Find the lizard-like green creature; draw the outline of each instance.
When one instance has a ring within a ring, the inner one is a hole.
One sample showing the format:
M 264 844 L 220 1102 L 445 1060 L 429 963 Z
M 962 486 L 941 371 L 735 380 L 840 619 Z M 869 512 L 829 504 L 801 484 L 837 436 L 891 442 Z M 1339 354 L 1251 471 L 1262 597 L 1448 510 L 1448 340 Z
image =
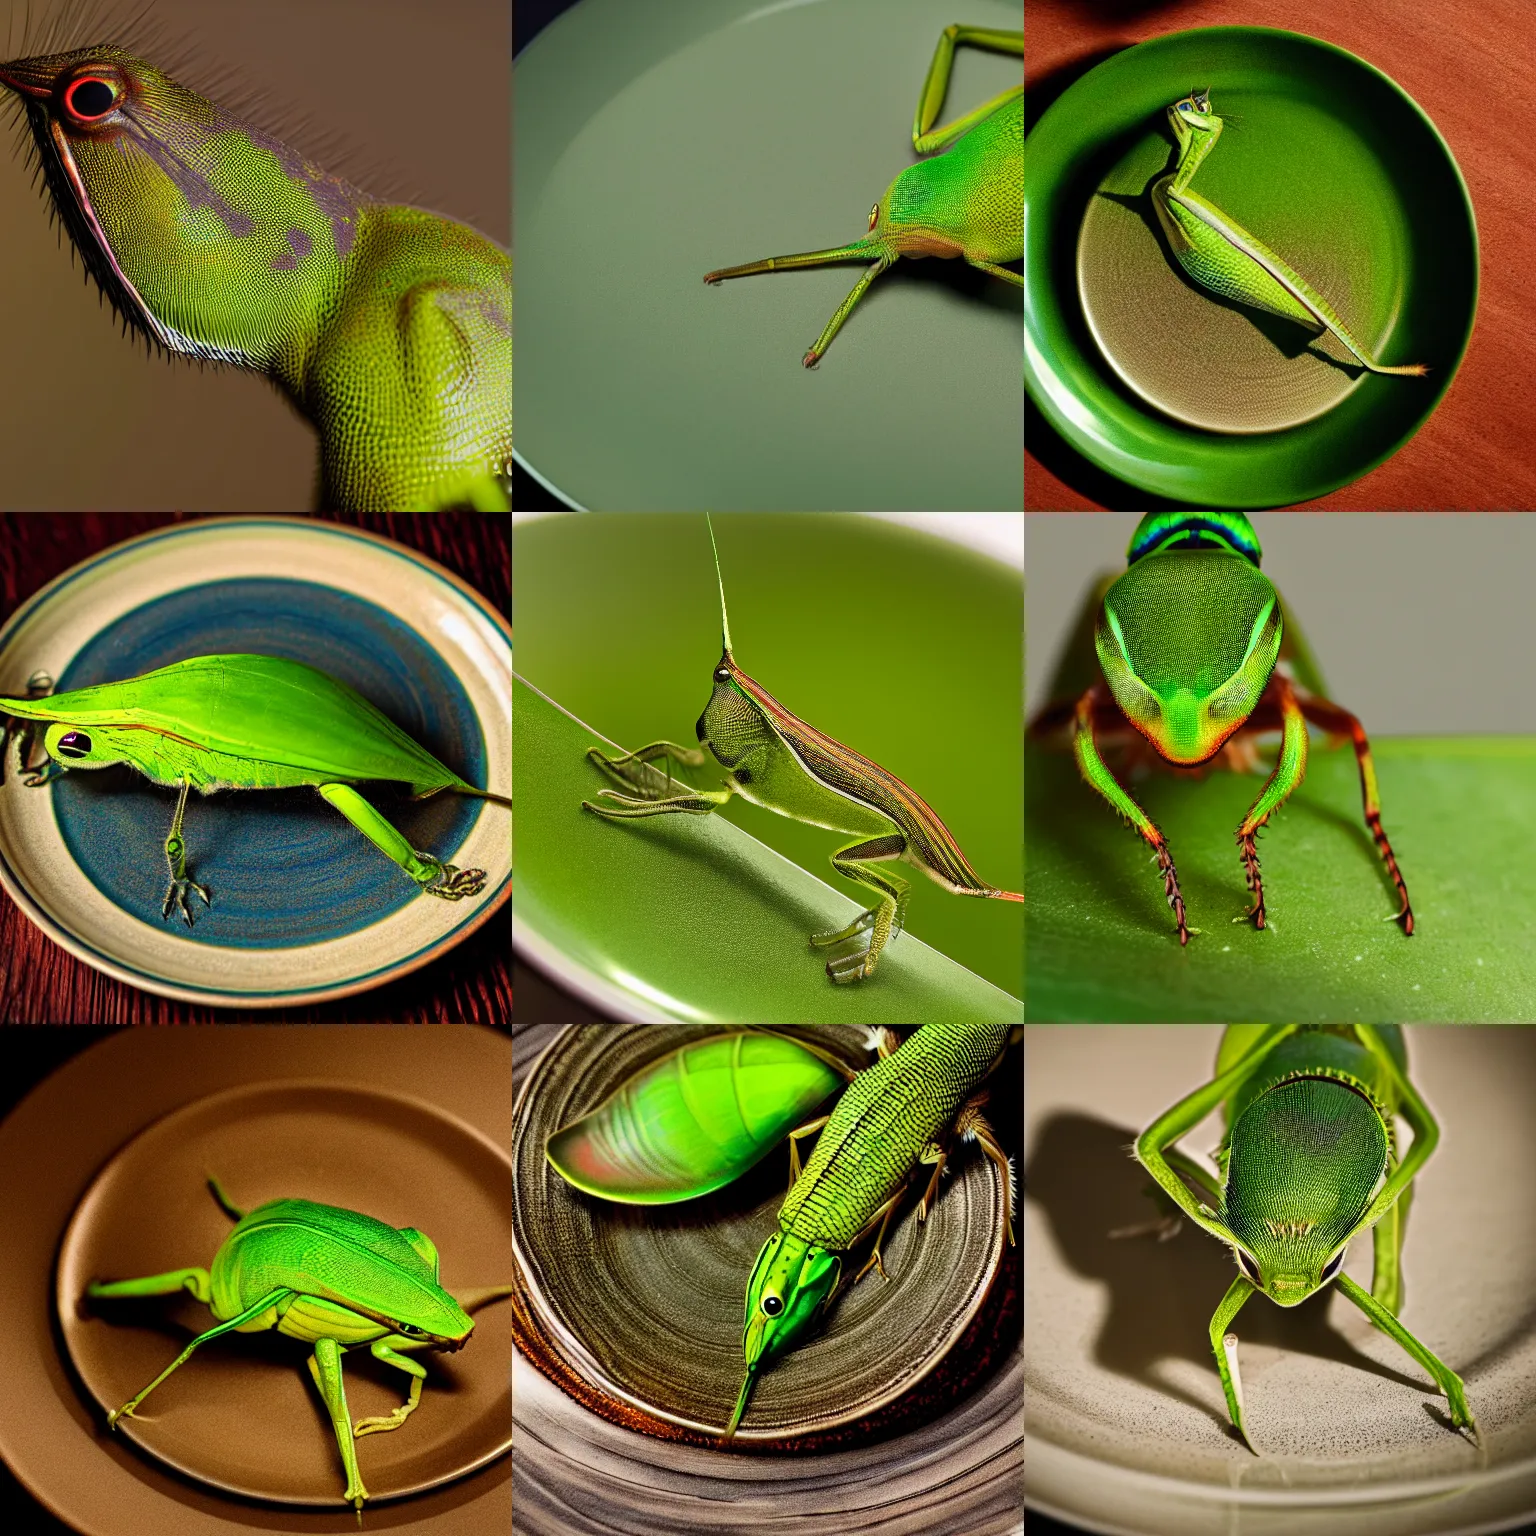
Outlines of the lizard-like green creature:
M 335 510 L 433 510 L 464 505 L 490 512 L 509 508 L 511 449 L 511 264 L 508 252 L 467 225 L 418 208 L 382 203 L 119 46 L 100 45 L 0 63 L 0 83 L 21 98 L 49 194 L 84 265 L 128 327 L 168 352 L 258 370 L 272 380 L 320 433 L 320 504 Z

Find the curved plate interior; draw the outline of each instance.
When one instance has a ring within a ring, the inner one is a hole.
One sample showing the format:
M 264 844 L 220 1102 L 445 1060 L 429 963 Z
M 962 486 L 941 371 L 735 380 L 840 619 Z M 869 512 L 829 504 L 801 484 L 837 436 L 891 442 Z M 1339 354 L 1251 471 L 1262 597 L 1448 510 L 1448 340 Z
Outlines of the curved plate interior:
M 481 895 L 457 903 L 426 897 L 311 788 L 191 796 L 184 825 L 191 874 L 212 891 L 211 908 L 192 897 L 195 926 L 160 915 L 165 886 L 164 843 L 177 798 L 125 766 L 66 774 L 42 792 L 24 787 L 11 762 L 0 795 L 0 878 L 30 918 L 57 942 L 99 969 L 152 991 L 194 1000 L 263 1006 L 340 996 L 379 984 L 429 961 L 482 924 L 510 892 L 509 814 L 504 807 L 447 793 L 413 804 L 404 785 L 367 785 L 367 797 L 416 847 L 488 875 Z M 62 691 L 138 675 L 191 655 L 248 652 L 301 659 L 350 684 L 468 781 L 506 794 L 510 780 L 510 643 L 503 623 L 484 600 L 435 564 L 389 541 L 320 521 L 227 519 L 178 525 L 117 546 L 63 575 L 16 613 L 0 635 L 0 693 L 24 694 L 28 677 L 41 668 Z
M 518 458 L 571 503 L 596 510 L 1008 509 L 1022 504 L 1020 289 L 956 260 L 902 260 L 877 280 L 814 371 L 800 360 L 861 274 L 851 263 L 705 285 L 704 272 L 773 255 L 834 247 L 865 235 L 869 210 L 897 174 L 915 162 L 910 125 L 939 34 L 956 19 L 952 0 L 585 0 L 534 40 L 515 64 Z M 941 120 L 953 119 L 1021 81 L 1018 58 L 960 48 Z M 967 0 L 965 23 L 1018 30 L 1018 0 Z
M 88 1190 L 63 1237 L 56 1274 L 55 1305 L 67 1355 L 103 1419 L 163 1370 L 190 1338 L 214 1324 L 210 1311 L 187 1295 L 81 1303 L 89 1280 L 130 1278 L 188 1266 L 207 1268 L 233 1224 L 206 1189 L 210 1172 L 243 1209 L 289 1195 L 361 1211 L 394 1225 L 425 1230 L 440 1250 L 442 1285 L 458 1295 L 505 1279 L 507 1157 L 476 1130 L 426 1103 L 359 1088 L 280 1081 L 214 1094 L 157 1121 L 112 1156 Z M 145 1452 L 197 1481 L 246 1497 L 291 1504 L 338 1504 L 345 1482 L 332 1428 L 305 1365 L 309 1346 L 273 1332 L 225 1335 L 204 1345 L 117 1428 Z M 401 1429 L 357 1440 L 359 1465 L 371 1502 L 403 1497 L 461 1478 L 505 1452 L 511 1443 L 508 1386 L 511 1310 L 499 1301 L 479 1309 L 466 1347 L 452 1354 L 420 1353 L 427 1372 L 420 1405 Z M 343 1356 L 346 1391 L 353 1418 L 389 1413 L 403 1401 L 409 1377 L 376 1361 L 360 1345 Z
M 549 1135 L 595 1107 L 635 1071 L 691 1040 L 719 1032 L 704 1026 L 573 1026 L 553 1044 L 525 1083 L 514 1118 L 514 1261 L 528 1303 L 564 1365 L 602 1396 L 625 1423 L 651 1433 L 673 1426 L 712 1436 L 722 1432 L 743 1382 L 742 1309 L 746 1285 L 786 1193 L 787 1157 L 780 1151 L 715 1195 L 670 1206 L 635 1207 L 599 1200 L 572 1189 L 547 1164 L 543 1148 Z M 918 1223 L 914 1201 L 905 1202 L 883 1245 L 886 1283 L 873 1271 L 835 1301 L 824 1331 L 761 1374 L 736 1439 L 767 1446 L 845 1426 L 898 1397 L 940 1363 L 980 1307 L 1002 1258 L 1005 1192 L 993 1167 L 981 1157 L 959 1156 L 926 1223 Z M 856 1067 L 869 1064 L 859 1030 L 809 1026 L 791 1032 L 826 1043 Z
M 1429 416 L 1455 375 L 1471 333 L 1478 285 L 1477 236 L 1469 197 L 1451 152 L 1421 108 L 1389 78 L 1348 52 L 1307 36 L 1265 28 L 1219 27 L 1172 33 L 1117 53 L 1072 85 L 1046 112 L 1029 136 L 1029 178 L 1026 184 L 1026 383 L 1033 400 L 1070 445 L 1107 471 L 1149 492 L 1208 505 L 1271 506 L 1319 496 L 1358 477 L 1400 448 Z M 1304 327 L 1214 299 L 1175 268 L 1151 204 L 1150 186 L 1175 163 L 1165 109 L 1194 86 L 1209 87 L 1216 112 L 1232 119 L 1197 176 L 1194 189 L 1238 220 L 1323 291 L 1355 333 L 1383 362 L 1425 362 L 1428 378 L 1364 375 L 1332 337 L 1316 343 Z

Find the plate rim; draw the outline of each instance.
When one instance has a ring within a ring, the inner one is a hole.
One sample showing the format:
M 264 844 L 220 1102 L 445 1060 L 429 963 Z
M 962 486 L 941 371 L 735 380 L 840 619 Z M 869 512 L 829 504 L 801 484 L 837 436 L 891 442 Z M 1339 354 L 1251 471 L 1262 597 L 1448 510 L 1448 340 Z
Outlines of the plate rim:
M 1204 504 L 1247 509 L 1283 507 L 1327 496 L 1361 479 L 1406 447 L 1441 407 L 1464 362 L 1474 334 L 1481 291 L 1481 245 L 1475 209 L 1463 170 L 1439 126 L 1413 95 L 1392 76 L 1351 50 L 1312 34 L 1279 27 L 1241 24 L 1181 28 L 1147 37 L 1118 50 L 1079 77 L 1043 113 L 1026 136 L 1026 146 L 1081 84 L 1142 48 L 1197 36 L 1238 35 L 1282 39 L 1335 55 L 1376 77 L 1424 124 L 1443 155 L 1461 199 L 1471 246 L 1470 303 L 1466 331 L 1451 363 L 1445 369 L 1433 402 L 1421 419 L 1384 450 L 1340 477 L 1333 471 L 1289 486 L 1286 501 L 1255 495 L 1203 496 Z M 1025 303 L 1025 395 L 1063 442 L 1100 472 L 1136 490 L 1193 505 L 1203 498 L 1186 494 L 1161 462 L 1148 469 L 1141 459 L 1122 467 L 1118 458 L 1113 465 L 1093 451 L 1098 439 L 1091 433 L 1077 428 L 1030 361 L 1040 349 Z M 1260 439 L 1274 434 L 1253 434 Z
M 93 969 L 145 992 L 185 1002 L 227 1007 L 276 1008 L 307 1005 L 356 995 L 416 971 L 472 935 L 511 901 L 512 875 L 510 866 L 494 893 L 461 923 L 410 955 L 330 986 L 261 991 L 232 990 L 186 985 L 140 969 L 102 951 L 58 923 L 32 899 L 0 847 L 0 885 L 24 915 L 45 937 Z M 146 544 L 213 530 L 271 527 L 363 542 L 418 568 L 447 585 L 487 616 L 506 642 L 510 656 L 512 641 L 511 624 L 482 593 L 427 555 L 380 534 L 325 519 L 288 514 L 255 514 L 230 516 L 214 515 L 166 524 L 112 544 L 66 569 L 21 603 L 0 627 L 0 650 L 23 623 L 62 588 L 107 561 Z

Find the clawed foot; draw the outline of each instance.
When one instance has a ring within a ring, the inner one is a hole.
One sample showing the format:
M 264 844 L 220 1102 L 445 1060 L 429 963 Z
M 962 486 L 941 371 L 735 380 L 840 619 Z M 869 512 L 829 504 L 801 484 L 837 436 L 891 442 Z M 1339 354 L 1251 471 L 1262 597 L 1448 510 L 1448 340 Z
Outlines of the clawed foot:
M 386 1415 L 368 1417 L 357 1420 L 354 1426 L 354 1437 L 361 1437 L 371 1433 L 391 1431 L 401 1426 L 409 1415 L 410 1409 L 403 1406 Z
M 429 884 L 422 887 L 425 893 L 447 900 L 457 900 L 477 895 L 483 889 L 486 879 L 485 871 L 478 869 L 461 870 L 450 864 L 443 864 L 437 877 Z
M 809 943 L 814 947 L 827 947 L 847 941 L 867 930 L 873 925 L 876 913 L 876 909 L 868 909 L 860 914 L 853 922 L 842 929 L 809 936 Z
M 195 891 L 204 903 L 205 907 L 211 907 L 211 897 L 206 887 L 187 877 L 170 879 L 162 910 L 162 918 L 170 918 L 173 904 L 177 907 L 189 928 L 193 926 L 193 914 L 187 903 L 186 894 L 188 889 Z
M 829 961 L 825 968 L 828 976 L 835 984 L 846 985 L 866 979 L 874 973 L 875 961 L 866 947 L 857 950 L 850 955 Z

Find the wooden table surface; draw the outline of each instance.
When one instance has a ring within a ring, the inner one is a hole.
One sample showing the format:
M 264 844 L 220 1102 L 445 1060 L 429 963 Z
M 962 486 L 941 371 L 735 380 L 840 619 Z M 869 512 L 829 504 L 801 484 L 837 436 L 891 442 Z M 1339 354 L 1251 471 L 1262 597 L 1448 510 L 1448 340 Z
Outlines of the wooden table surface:
M 1531 387 L 1536 341 L 1536 11 L 1528 0 L 1272 0 L 1261 7 L 1238 0 L 1029 0 L 1026 39 L 1026 115 L 1031 125 L 1078 76 L 1124 46 L 1170 32 L 1212 25 L 1266 25 L 1313 35 L 1355 53 L 1394 79 L 1429 114 L 1459 162 L 1475 208 L 1481 251 L 1481 286 L 1475 328 L 1465 360 L 1446 397 L 1414 438 L 1376 470 L 1305 508 L 1384 510 L 1536 510 L 1536 388 Z M 1029 510 L 1147 509 L 1149 497 L 1097 469 L 1062 442 L 1033 408 L 1027 405 L 1025 503 Z
M 216 1022 L 436 1022 L 500 1024 L 510 1021 L 512 995 L 510 921 L 504 916 L 489 922 L 437 961 L 383 987 L 321 1005 L 288 1009 L 238 1010 L 195 1005 L 155 996 L 94 970 L 47 939 L 6 896 L 0 894 L 0 1023 L 125 1024 Z M 0 516 L 0 625 L 30 596 L 70 567 L 107 547 L 173 521 L 193 520 L 184 514 L 22 514 Z M 326 520 L 348 523 L 420 551 L 474 586 L 503 614 L 510 606 L 510 518 L 465 514 L 326 514 Z

